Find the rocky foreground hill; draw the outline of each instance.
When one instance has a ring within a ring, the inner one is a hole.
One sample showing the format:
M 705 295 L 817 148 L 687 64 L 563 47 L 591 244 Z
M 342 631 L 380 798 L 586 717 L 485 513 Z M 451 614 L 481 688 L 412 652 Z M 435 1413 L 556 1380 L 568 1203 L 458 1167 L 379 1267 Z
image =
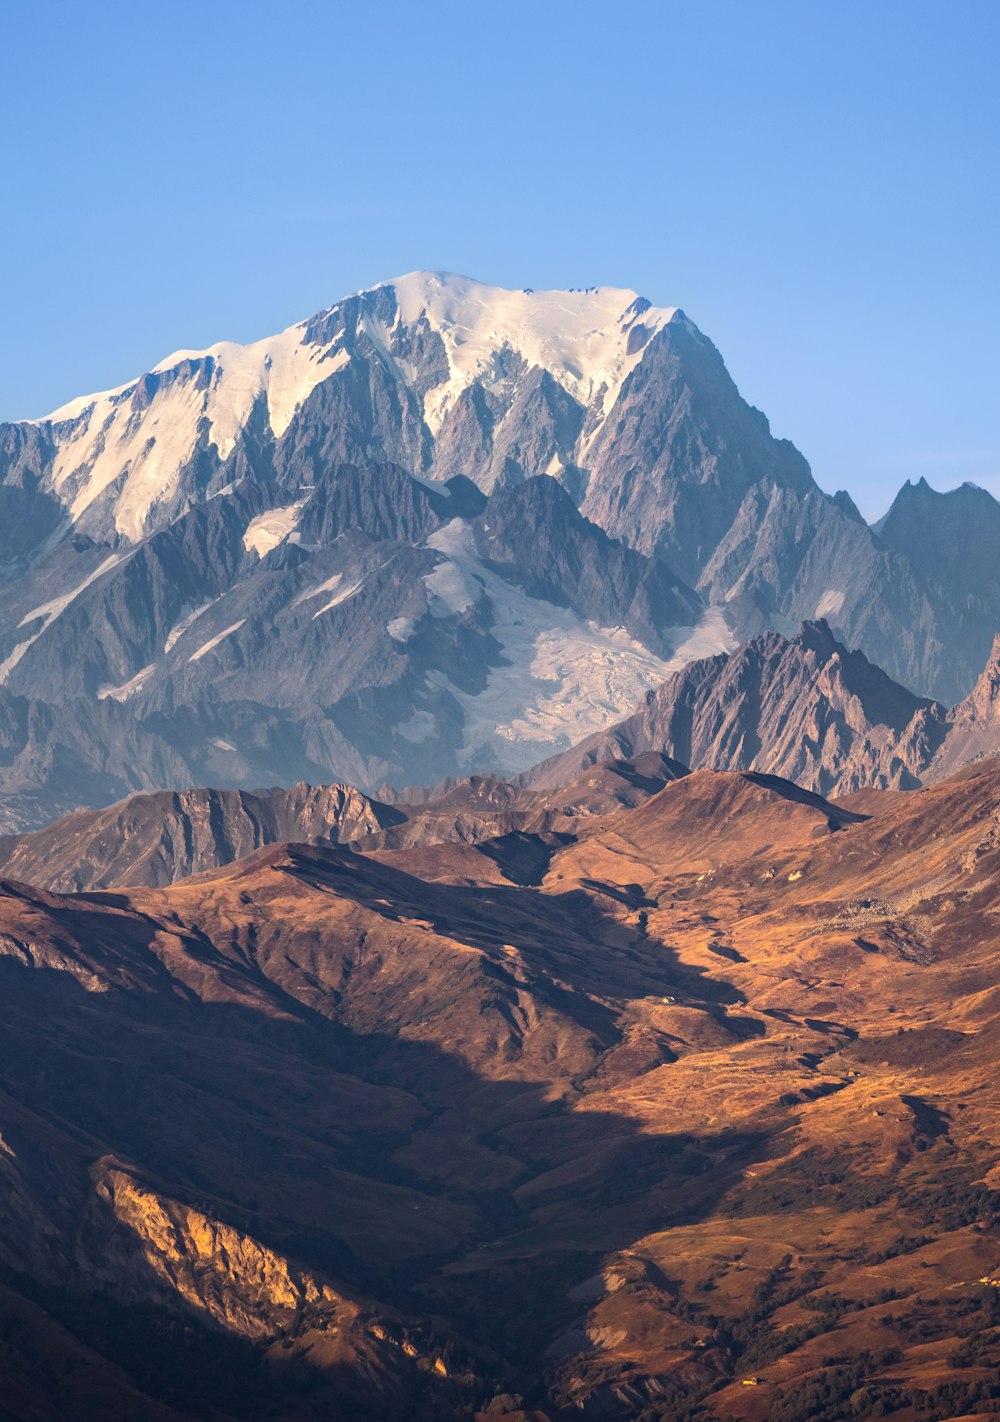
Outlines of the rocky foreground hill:
M 567 812 L 564 827 L 398 849 L 279 843 L 170 886 L 60 895 L 8 880 L 0 890 L 0 1339 L 0 1395 L 5 1416 L 47 1422 L 75 1419 L 496 1419 L 817 1419 L 981 1416 L 997 1395 L 1000 1198 L 996 914 L 1000 873 L 1000 767 L 985 761 L 945 782 L 909 793 L 871 791 L 837 805 L 772 775 L 701 771 L 616 791 L 654 766 L 598 775 L 587 816 Z M 348 810 L 360 827 L 381 812 L 360 800 Z M 494 804 L 501 791 L 485 784 L 460 792 Z

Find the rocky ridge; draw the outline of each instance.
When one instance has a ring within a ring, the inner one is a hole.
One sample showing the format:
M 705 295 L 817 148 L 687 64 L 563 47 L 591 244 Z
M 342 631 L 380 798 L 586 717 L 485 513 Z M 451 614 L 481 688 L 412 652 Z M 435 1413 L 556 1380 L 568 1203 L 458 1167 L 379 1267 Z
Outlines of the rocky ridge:
M 781 775 L 822 794 L 844 796 L 866 788 L 909 789 L 943 778 L 969 763 L 997 753 L 997 706 L 1000 695 L 1000 638 L 970 694 L 951 709 L 916 695 L 893 681 L 861 653 L 842 646 L 824 620 L 804 624 L 797 636 L 789 639 L 777 633 L 763 633 L 735 652 L 692 662 L 646 696 L 634 715 L 525 773 L 519 784 L 552 789 L 588 765 L 614 757 L 628 757 L 654 749 L 696 768 L 752 770 Z
M 907 791 L 936 781 L 997 752 L 1000 697 L 1000 640 L 970 695 L 950 710 L 906 690 L 864 657 L 841 646 L 824 621 L 805 624 L 796 638 L 764 633 L 734 653 L 691 662 L 650 693 L 632 716 L 514 778 L 487 775 L 445 780 L 432 789 L 381 790 L 385 799 L 367 797 L 348 786 L 246 792 L 209 789 L 133 796 L 104 810 L 79 810 L 37 831 L 0 836 L 0 871 L 61 891 L 136 885 L 160 886 L 199 871 L 224 865 L 256 848 L 285 839 L 353 844 L 360 849 L 422 847 L 454 841 L 474 843 L 504 835 L 575 833 L 586 819 L 636 805 L 691 769 L 738 770 L 791 779 L 812 792 L 848 800 L 869 790 Z
M 136 795 L 103 810 L 78 810 L 38 831 L 0 837 L 0 873 L 58 892 L 137 886 L 161 887 L 194 874 L 229 864 L 262 847 L 288 840 L 313 843 L 350 843 L 359 849 L 416 848 L 453 841 L 472 844 L 502 836 L 567 833 L 592 816 L 612 813 L 641 802 L 688 769 L 655 752 L 589 768 L 554 793 L 522 789 L 496 777 L 474 776 L 418 803 L 383 803 L 347 786 L 312 787 L 301 782 L 290 789 L 253 792 L 209 789 Z

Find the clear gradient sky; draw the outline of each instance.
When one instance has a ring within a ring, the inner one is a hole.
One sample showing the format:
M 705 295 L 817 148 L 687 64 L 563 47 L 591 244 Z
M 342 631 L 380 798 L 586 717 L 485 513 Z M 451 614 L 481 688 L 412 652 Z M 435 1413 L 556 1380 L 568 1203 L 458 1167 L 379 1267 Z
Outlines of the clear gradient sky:
M 512 287 L 619 284 L 685 310 L 719 346 L 744 394 L 803 450 L 824 488 L 848 487 L 868 517 L 878 516 L 907 476 L 945 489 L 970 478 L 1000 495 L 1000 3 L 996 0 L 658 0 L 508 0 L 503 4 L 312 0 L 165 0 L 156 6 L 105 0 L 41 0 L 0 10 L 3 211 L 0 215 L 0 418 L 38 417 L 76 394 L 121 383 L 177 348 L 266 336 L 355 289 L 417 267 L 446 268 Z

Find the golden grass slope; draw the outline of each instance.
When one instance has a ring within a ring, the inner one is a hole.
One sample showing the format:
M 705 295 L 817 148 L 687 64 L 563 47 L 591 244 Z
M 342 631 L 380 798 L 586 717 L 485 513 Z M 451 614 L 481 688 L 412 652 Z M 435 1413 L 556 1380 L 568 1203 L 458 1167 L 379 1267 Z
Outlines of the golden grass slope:
M 1000 1090 L 998 1086 L 1000 770 L 992 761 L 927 790 L 835 805 L 770 776 L 702 771 L 676 780 L 634 808 L 575 819 L 570 834 L 516 832 L 492 841 L 357 852 L 338 846 L 277 845 L 167 888 L 59 896 L 11 883 L 0 893 L 0 1250 L 13 1323 L 0 1377 L 24 1379 L 43 1327 L 73 1341 L 135 1416 L 446 1419 L 472 1416 L 765 1419 L 978 1416 L 991 1410 L 1000 1357 Z M 36 1380 L 9 1416 L 54 1416 L 58 1398 Z

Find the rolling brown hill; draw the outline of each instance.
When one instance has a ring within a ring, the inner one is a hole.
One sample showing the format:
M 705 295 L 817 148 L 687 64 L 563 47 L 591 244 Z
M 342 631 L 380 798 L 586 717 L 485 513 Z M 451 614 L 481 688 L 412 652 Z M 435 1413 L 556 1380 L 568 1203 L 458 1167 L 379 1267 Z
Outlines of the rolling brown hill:
M 40 830 L 0 836 L 0 873 L 62 892 L 114 887 L 160 887 L 190 875 L 225 865 L 267 845 L 283 842 L 352 843 L 365 848 L 415 846 L 454 840 L 474 842 L 510 833 L 567 830 L 571 820 L 614 812 L 638 804 L 687 771 L 686 767 L 655 751 L 637 757 L 587 767 L 555 792 L 519 788 L 495 776 L 472 776 L 412 803 L 386 804 L 344 784 L 316 787 L 301 783 L 286 789 L 249 791 L 208 789 L 139 793 L 104 809 L 79 809 Z
M 984 1416 L 1000 1404 L 1000 1291 L 990 1283 L 1000 1265 L 997 887 L 1000 876 L 1000 765 L 986 762 L 930 789 L 838 806 L 771 775 L 696 771 L 613 813 L 565 816 L 566 830 L 403 847 L 279 844 L 166 887 L 62 895 L 8 881 L 0 892 L 0 1399 L 0 1416 L 22 1419 L 297 1419 L 621 1418 L 651 1422 Z

